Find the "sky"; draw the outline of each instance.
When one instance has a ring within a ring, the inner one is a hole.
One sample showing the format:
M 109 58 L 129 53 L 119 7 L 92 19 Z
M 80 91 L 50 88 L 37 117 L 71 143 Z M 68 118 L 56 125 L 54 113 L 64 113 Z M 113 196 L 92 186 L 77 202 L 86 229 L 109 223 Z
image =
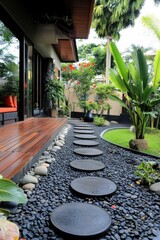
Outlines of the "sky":
M 135 23 L 134 27 L 129 27 L 121 31 L 120 34 L 121 35 L 120 39 L 116 44 L 121 53 L 125 51 L 133 44 L 137 46 L 144 47 L 144 48 L 151 47 L 156 50 L 160 49 L 160 43 L 150 30 L 143 26 L 143 25 L 141 20 L 142 16 L 151 15 L 153 15 L 160 19 L 160 3 L 159 5 L 155 5 L 153 0 L 145 0 L 144 6 L 142 7 L 141 12 L 139 16 L 135 21 Z M 89 38 L 86 40 L 82 40 L 82 43 L 86 44 L 87 43 L 98 43 L 96 44 L 104 43 L 107 41 L 105 40 L 99 39 L 93 29 L 90 30 Z

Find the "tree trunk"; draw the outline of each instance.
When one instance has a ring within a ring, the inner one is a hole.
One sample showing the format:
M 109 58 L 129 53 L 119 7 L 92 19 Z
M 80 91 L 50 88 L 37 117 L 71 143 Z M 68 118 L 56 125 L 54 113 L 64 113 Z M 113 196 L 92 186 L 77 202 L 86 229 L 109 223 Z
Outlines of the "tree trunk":
M 106 54 L 106 83 L 109 83 L 109 69 L 111 66 L 111 57 L 110 46 L 111 38 L 109 35 L 107 38 Z

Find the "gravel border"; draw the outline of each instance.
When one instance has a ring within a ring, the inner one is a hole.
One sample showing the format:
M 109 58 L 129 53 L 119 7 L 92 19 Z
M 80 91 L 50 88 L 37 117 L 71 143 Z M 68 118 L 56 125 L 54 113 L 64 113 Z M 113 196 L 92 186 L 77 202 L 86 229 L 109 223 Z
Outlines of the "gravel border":
M 74 125 L 78 121 L 68 121 L 68 132 L 65 137 L 65 144 L 60 150 L 52 151 L 48 148 L 42 155 L 43 158 L 50 158 L 55 159 L 50 165 L 47 176 L 41 176 L 36 186 L 32 191 L 27 191 L 28 201 L 26 204 L 18 206 L 16 213 L 10 214 L 8 219 L 18 224 L 20 231 L 21 238 L 28 240 L 60 240 L 65 239 L 54 231 L 50 222 L 50 214 L 54 209 L 64 203 L 77 202 L 83 202 L 93 204 L 99 206 L 107 211 L 112 216 L 112 224 L 106 235 L 96 239 L 103 240 L 154 240 L 160 240 L 160 205 L 159 196 L 153 192 L 150 191 L 148 187 L 136 184 L 136 179 L 133 173 L 136 167 L 142 160 L 157 161 L 157 159 L 152 156 L 145 156 L 141 154 L 134 153 L 128 150 L 121 148 L 103 140 L 100 135 L 105 129 L 116 126 L 113 124 L 108 127 L 97 127 L 90 123 L 90 124 L 98 137 L 97 140 L 100 144 L 95 148 L 97 148 L 103 151 L 103 155 L 95 157 L 93 159 L 102 161 L 106 167 L 102 170 L 94 172 L 87 172 L 75 170 L 70 166 L 70 162 L 77 159 L 87 158 L 73 153 L 73 150 L 78 147 L 73 144 L 74 136 Z M 86 197 L 82 198 L 74 193 L 70 190 L 70 182 L 76 178 L 81 177 L 82 176 L 94 176 L 107 178 L 113 181 L 117 186 L 117 190 L 111 197 L 94 197 L 96 198 Z

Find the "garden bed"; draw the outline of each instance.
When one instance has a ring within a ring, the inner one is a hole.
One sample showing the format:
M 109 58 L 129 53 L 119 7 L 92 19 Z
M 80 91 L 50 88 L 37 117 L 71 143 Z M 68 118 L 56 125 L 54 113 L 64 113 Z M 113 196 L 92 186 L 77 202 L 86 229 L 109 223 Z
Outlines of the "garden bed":
M 84 158 L 73 153 L 73 150 L 78 147 L 73 144 L 74 136 L 74 132 L 72 124 L 70 120 L 69 130 L 65 138 L 65 144 L 61 149 L 56 152 L 48 150 L 43 153 L 43 157 L 47 159 L 54 157 L 56 159 L 51 164 L 47 176 L 41 177 L 36 187 L 32 192 L 28 191 L 28 200 L 27 205 L 19 206 L 17 212 L 9 216 L 9 218 L 20 226 L 21 237 L 25 239 L 40 240 L 48 239 L 49 240 L 59 240 L 63 238 L 52 229 L 50 221 L 50 214 L 54 209 L 64 203 L 77 202 L 81 202 L 93 204 L 99 206 L 105 210 L 111 215 L 112 219 L 111 229 L 103 236 L 98 239 L 109 240 L 113 239 L 138 240 L 153 240 L 156 235 L 160 227 L 160 218 L 159 211 L 160 207 L 159 196 L 153 192 L 146 186 L 136 184 L 134 172 L 138 164 L 144 160 L 153 161 L 157 161 L 157 159 L 152 156 L 148 156 L 132 152 L 128 150 L 119 147 L 103 140 L 100 135 L 107 127 L 95 127 L 92 123 L 90 124 L 98 137 L 97 140 L 99 144 L 98 148 L 103 151 L 103 155 L 95 157 L 93 159 L 102 161 L 105 165 L 105 169 L 99 171 L 87 173 L 86 172 L 74 170 L 69 163 L 74 160 Z M 94 176 L 107 178 L 114 182 L 117 186 L 116 192 L 110 197 L 86 197 L 82 198 L 71 192 L 69 187 L 72 180 L 79 177 L 83 177 L 85 176 Z
M 101 134 L 101 136 L 104 140 L 109 142 L 120 147 L 124 148 L 124 149 L 132 151 L 136 153 L 142 154 L 147 156 L 151 156 L 152 155 L 153 157 L 160 158 L 159 143 L 160 136 L 160 132 L 157 132 L 157 134 L 151 131 L 145 134 L 145 139 L 147 140 L 148 144 L 148 149 L 143 151 L 139 151 L 129 148 L 129 142 L 130 140 L 135 138 L 135 137 L 134 133 L 130 132 L 130 129 L 125 127 L 123 128 L 117 128 L 113 127 L 115 128 L 110 128 L 106 130 L 104 130 Z

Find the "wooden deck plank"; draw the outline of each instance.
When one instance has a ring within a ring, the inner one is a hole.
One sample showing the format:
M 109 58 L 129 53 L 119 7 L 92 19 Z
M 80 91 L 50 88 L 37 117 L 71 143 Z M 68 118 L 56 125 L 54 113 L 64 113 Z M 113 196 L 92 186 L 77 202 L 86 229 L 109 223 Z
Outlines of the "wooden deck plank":
M 5 161 L 0 161 L 0 168 L 2 172 L 6 169 L 11 165 L 15 163 L 18 159 L 22 157 L 24 154 L 23 152 L 9 152 L 8 156 L 7 157 L 6 159 L 5 157 Z
M 67 119 L 63 118 L 29 118 L 24 121 L 6 125 L 0 127 L 0 174 L 7 178 L 12 179 L 18 176 L 19 173 L 26 168 L 26 164 L 30 165 L 32 160 L 38 158 L 39 154 L 59 132 L 65 125 L 67 123 Z
M 6 151 L 8 150 L 13 151 L 21 145 L 23 145 L 23 144 L 28 142 L 30 139 L 35 138 L 36 138 L 38 134 L 35 132 L 30 134 L 29 135 L 28 137 L 27 135 L 24 139 L 24 137 L 21 139 L 17 139 L 17 140 L 15 139 L 11 141 L 8 142 L 7 145 L 5 143 L 4 145 L 1 149 L 0 147 L 0 151 Z
M 7 168 L 0 173 L 6 178 L 11 179 L 11 175 L 13 177 L 21 171 L 21 169 L 25 167 L 28 162 L 28 161 L 32 159 L 32 155 L 29 153 L 23 153 L 23 155 L 17 159 L 16 160 L 16 161 L 8 166 L 8 168 Z

